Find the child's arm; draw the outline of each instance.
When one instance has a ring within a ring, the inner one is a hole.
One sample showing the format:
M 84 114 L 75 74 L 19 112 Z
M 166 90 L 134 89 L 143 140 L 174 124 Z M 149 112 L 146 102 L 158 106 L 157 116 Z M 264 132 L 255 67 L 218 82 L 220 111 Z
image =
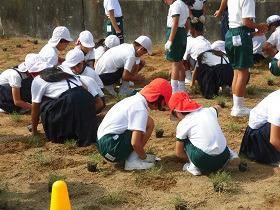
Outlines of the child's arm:
M 32 133 L 34 136 L 38 134 L 37 127 L 39 122 L 40 108 L 40 103 L 34 103 L 33 101 L 32 106 L 31 112 L 32 126 Z
M 191 87 L 195 85 L 195 82 L 197 78 L 197 67 L 195 67 L 193 71 L 192 78 L 192 80 L 190 86 Z
M 193 15 L 191 10 L 189 6 L 188 7 L 189 13 L 189 17 L 192 18 L 193 18 Z
M 227 0 L 222 0 L 220 5 L 219 9 L 215 11 L 214 15 L 216 18 L 221 17 L 221 16 L 226 8 L 227 6 Z
M 169 51 L 170 51 L 172 43 L 174 40 L 177 30 L 179 22 L 179 17 L 181 16 L 177 15 L 175 16 L 173 16 L 173 22 L 170 35 L 168 40 L 165 45 L 165 49 Z
M 17 88 L 13 87 L 12 90 L 12 94 L 13 100 L 15 105 L 24 109 L 31 109 L 31 104 L 22 100 L 21 97 L 20 92 L 20 88 Z
M 280 152 L 280 127 L 276 126 L 272 124 L 271 125 L 270 138 L 270 142 L 275 148 L 277 150 Z
M 146 154 L 144 150 L 143 137 L 143 132 L 136 130 L 135 129 L 132 133 L 131 143 L 134 150 L 138 155 L 140 159 L 144 160 L 146 158 Z
M 116 32 L 117 33 L 121 33 L 121 31 L 118 25 L 114 15 L 114 10 L 110 10 L 109 13 L 109 17 L 111 21 L 113 27 Z
M 188 161 L 188 157 L 184 149 L 184 142 L 176 140 L 178 141 L 176 141 L 175 150 L 176 156 L 181 159 L 185 161 Z

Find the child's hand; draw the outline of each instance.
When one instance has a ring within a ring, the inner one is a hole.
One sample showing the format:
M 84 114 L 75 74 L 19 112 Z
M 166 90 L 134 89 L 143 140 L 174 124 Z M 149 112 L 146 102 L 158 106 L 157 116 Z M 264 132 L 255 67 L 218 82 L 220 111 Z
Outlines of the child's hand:
M 172 42 L 169 40 L 168 40 L 165 45 L 165 49 L 166 51 L 170 51 L 171 50 Z
M 151 154 L 146 154 L 146 157 L 143 161 L 150 163 L 154 163 L 156 160 L 156 156 Z

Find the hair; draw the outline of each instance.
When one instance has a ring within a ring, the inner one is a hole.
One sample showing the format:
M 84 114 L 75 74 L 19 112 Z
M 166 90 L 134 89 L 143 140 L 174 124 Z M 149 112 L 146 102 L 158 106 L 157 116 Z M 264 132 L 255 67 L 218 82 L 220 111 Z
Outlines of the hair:
M 166 108 L 162 107 L 162 101 L 164 101 L 164 96 L 160 95 L 159 95 L 157 99 L 158 100 L 156 100 L 152 102 L 148 102 L 151 104 L 155 105 L 159 111 L 165 111 L 165 109 Z
M 71 42 L 65 39 L 60 39 L 59 43 L 69 43 Z
M 190 22 L 190 27 L 194 29 L 198 32 L 203 32 L 204 31 L 204 27 L 203 23 L 200 22 L 194 23 L 193 24 L 191 20 Z
M 193 6 L 193 5 L 195 1 L 196 0 L 182 0 L 185 4 L 189 6 Z
M 72 75 L 62 71 L 60 68 L 56 67 L 52 67 L 44 70 L 40 73 L 40 77 L 47 82 L 58 82 L 64 80 L 71 79 L 75 79 L 76 81 L 76 78 Z
M 280 26 L 280 20 L 278 21 L 276 21 L 270 24 L 269 23 L 269 27 L 273 26 L 277 27 Z
M 95 44 L 95 47 L 94 48 L 96 49 L 101 46 L 104 46 L 105 44 L 105 38 L 101 38 L 103 39 L 99 39 Z
M 133 41 L 133 45 L 136 47 L 142 47 L 142 45 L 135 41 Z

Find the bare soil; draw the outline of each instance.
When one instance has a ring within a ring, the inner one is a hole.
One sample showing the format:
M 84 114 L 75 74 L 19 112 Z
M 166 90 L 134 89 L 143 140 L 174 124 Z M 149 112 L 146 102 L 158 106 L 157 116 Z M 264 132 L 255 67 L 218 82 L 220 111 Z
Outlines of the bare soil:
M 30 138 L 30 134 L 26 127 L 30 122 L 30 115 L 20 116 L 18 120 L 15 116 L 0 113 L 0 209 L 17 209 L 21 210 L 30 209 L 38 210 L 43 209 L 49 209 L 50 201 L 50 194 L 48 190 L 49 176 L 54 175 L 63 176 L 67 183 L 73 209 L 174 209 L 179 200 L 183 200 L 190 209 L 280 209 L 280 171 L 279 167 L 266 166 L 244 159 L 248 166 L 248 171 L 242 172 L 235 170 L 230 170 L 232 181 L 228 187 L 234 189 L 223 192 L 215 192 L 211 180 L 208 176 L 202 176 L 196 177 L 182 171 L 183 162 L 179 161 L 174 155 L 175 133 L 176 123 L 169 120 L 169 112 L 150 112 L 158 126 L 164 129 L 164 138 L 156 138 L 154 133 L 146 148 L 156 153 L 162 160 L 155 169 L 145 172 L 127 172 L 123 170 L 121 164 L 111 164 L 102 160 L 98 162 L 98 172 L 88 172 L 87 163 L 96 152 L 95 146 L 80 148 L 65 144 L 61 145 L 48 142 L 44 138 L 42 126 L 39 130 L 43 133 L 41 139 L 42 146 Z M 2 71 L 23 61 L 25 56 L 29 52 L 38 52 L 47 41 L 39 39 L 37 45 L 34 38 L 0 38 L 0 67 Z M 279 80 L 269 73 L 267 65 L 263 64 L 252 69 L 251 79 L 249 84 L 250 90 L 246 102 L 249 107 L 253 107 L 263 98 L 271 92 L 279 88 Z M 248 122 L 248 118 L 236 118 L 230 117 L 230 110 L 232 103 L 231 96 L 227 95 L 222 97 L 226 105 L 219 117 L 220 123 L 231 148 L 238 151 L 242 137 Z M 148 82 L 156 75 L 166 75 L 169 70 L 169 63 L 165 61 L 162 46 L 155 46 L 154 55 L 145 58 L 147 64 L 143 72 Z M 192 94 L 192 97 L 205 106 L 211 106 L 217 104 L 217 99 L 209 100 L 204 99 L 198 94 Z M 119 194 L 118 201 L 112 199 L 105 203 L 105 197 L 113 193 Z M 275 81 L 273 87 L 267 84 L 268 77 Z M 110 106 L 117 101 L 110 98 Z

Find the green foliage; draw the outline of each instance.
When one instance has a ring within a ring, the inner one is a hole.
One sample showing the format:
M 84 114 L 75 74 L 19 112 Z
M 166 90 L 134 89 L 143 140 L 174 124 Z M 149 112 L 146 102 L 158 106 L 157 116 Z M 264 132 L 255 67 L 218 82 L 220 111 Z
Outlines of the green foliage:
M 20 113 L 14 112 L 10 114 L 10 116 L 12 120 L 12 121 L 17 122 L 21 122 L 22 120 L 22 115 L 18 114 Z
M 229 190 L 233 189 L 233 185 L 232 178 L 229 172 L 223 171 L 219 171 L 215 173 L 213 173 L 210 175 L 210 179 L 213 184 L 214 189 L 216 192 L 220 192 L 231 191 Z
M 65 147 L 69 149 L 73 149 L 77 148 L 77 141 L 74 139 L 67 139 L 64 143 Z
M 123 204 L 128 202 L 126 193 L 122 191 L 116 191 L 114 192 L 109 192 L 98 199 L 98 201 L 100 204 L 107 205 L 118 205 Z

